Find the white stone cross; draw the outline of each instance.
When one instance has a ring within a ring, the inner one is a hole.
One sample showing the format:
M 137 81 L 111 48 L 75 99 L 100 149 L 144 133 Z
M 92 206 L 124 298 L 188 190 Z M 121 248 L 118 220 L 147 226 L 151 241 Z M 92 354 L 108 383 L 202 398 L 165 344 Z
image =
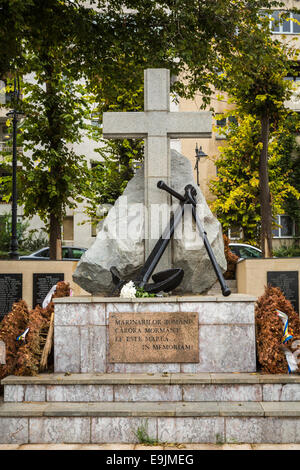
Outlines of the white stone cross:
M 210 112 L 170 112 L 170 71 L 166 69 L 146 69 L 144 73 L 144 112 L 106 112 L 103 116 L 103 137 L 108 138 L 143 138 L 145 142 L 144 169 L 145 185 L 145 193 L 144 202 L 148 212 L 148 219 L 145 223 L 147 229 L 145 233 L 151 234 L 151 217 L 149 208 L 151 204 L 162 204 L 169 203 L 170 197 L 166 192 L 157 188 L 157 181 L 164 180 L 169 186 L 171 177 L 170 144 L 170 138 L 210 138 L 212 130 L 212 117 Z M 145 244 L 145 256 L 148 256 L 156 241 L 146 237 Z M 171 255 L 170 249 L 166 263 L 170 268 Z

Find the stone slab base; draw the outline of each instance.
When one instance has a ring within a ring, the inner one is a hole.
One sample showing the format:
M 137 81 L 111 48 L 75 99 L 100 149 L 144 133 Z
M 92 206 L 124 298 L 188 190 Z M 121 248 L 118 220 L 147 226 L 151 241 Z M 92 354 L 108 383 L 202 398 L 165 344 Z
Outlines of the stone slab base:
M 44 374 L 34 377 L 8 377 L 1 381 L 5 389 L 5 401 L 0 406 L 0 444 L 50 444 L 61 443 L 78 444 L 138 443 L 137 430 L 145 429 L 148 436 L 158 442 L 229 444 L 234 443 L 268 444 L 279 443 L 300 443 L 300 375 L 265 375 L 253 373 L 194 374 Z M 102 394 L 98 395 L 98 401 L 93 401 L 96 391 L 102 389 Z M 105 397 L 106 401 L 99 401 Z
M 150 438 L 160 442 L 199 443 L 300 443 L 300 406 L 299 402 L 277 403 L 224 403 L 210 402 L 200 404 L 195 402 L 189 406 L 182 403 L 157 403 L 147 404 L 125 403 L 121 404 L 97 403 L 84 404 L 80 403 L 66 404 L 23 403 L 11 404 L 0 405 L 0 443 L 14 444 L 29 443 L 138 443 L 137 431 L 143 427 Z
M 43 374 L 32 377 L 10 376 L 1 381 L 4 386 L 4 402 L 83 402 L 183 402 L 187 403 L 194 402 L 269 402 L 273 401 L 280 402 L 300 401 L 300 376 L 292 375 L 234 374 L 217 374 L 202 373 L 198 374 L 73 374 L 69 375 L 59 374 Z
M 77 373 L 182 373 L 217 372 L 254 372 L 256 368 L 255 337 L 254 298 L 240 294 L 233 294 L 229 297 L 215 296 L 195 296 L 135 299 L 127 299 L 85 296 L 54 299 L 55 307 L 54 346 L 54 369 L 56 373 L 64 372 Z M 194 312 L 198 314 L 199 328 L 199 363 L 164 363 L 162 358 L 162 363 L 109 363 L 109 343 L 108 330 L 111 313 L 158 312 L 162 315 L 166 312 Z

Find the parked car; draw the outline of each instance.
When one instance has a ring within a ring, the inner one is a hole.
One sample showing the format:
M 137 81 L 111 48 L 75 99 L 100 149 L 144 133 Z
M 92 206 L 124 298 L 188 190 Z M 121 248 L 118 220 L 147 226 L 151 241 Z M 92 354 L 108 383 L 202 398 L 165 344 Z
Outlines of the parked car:
M 261 258 L 262 256 L 262 251 L 259 249 L 255 247 L 248 244 L 236 243 L 229 243 L 229 247 L 232 252 L 240 258 L 244 259 L 245 258 Z
M 63 246 L 62 249 L 62 260 L 71 260 L 76 261 L 80 259 L 83 254 L 87 249 L 88 248 L 73 247 L 67 246 Z M 48 260 L 50 259 L 49 254 L 49 247 L 45 247 L 45 248 L 40 249 L 29 255 L 24 256 L 20 256 L 19 260 Z

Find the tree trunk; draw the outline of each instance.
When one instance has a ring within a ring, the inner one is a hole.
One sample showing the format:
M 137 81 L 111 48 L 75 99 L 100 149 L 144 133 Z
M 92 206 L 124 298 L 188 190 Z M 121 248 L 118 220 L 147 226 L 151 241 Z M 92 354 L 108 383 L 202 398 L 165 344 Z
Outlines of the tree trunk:
M 61 260 L 62 258 L 61 241 L 61 225 L 59 219 L 54 215 L 56 214 L 51 213 L 50 216 L 50 229 L 49 238 L 50 256 L 50 260 Z
M 264 258 L 272 257 L 272 210 L 270 192 L 269 184 L 268 161 L 268 151 L 269 129 L 269 116 L 267 114 L 261 117 L 261 138 L 263 146 L 261 151 L 259 165 L 259 178 L 260 200 L 261 226 L 261 248 Z

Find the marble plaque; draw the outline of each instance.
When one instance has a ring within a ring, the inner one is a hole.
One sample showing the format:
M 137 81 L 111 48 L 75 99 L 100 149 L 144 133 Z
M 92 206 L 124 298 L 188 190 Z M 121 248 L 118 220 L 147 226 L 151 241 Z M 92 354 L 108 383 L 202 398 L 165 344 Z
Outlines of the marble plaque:
M 296 312 L 299 312 L 299 290 L 298 271 L 267 271 L 267 283 L 273 286 L 273 287 L 277 287 L 281 289 L 287 300 L 291 302 Z
M 144 313 L 110 313 L 109 318 L 109 362 L 114 363 L 195 363 L 199 362 L 199 333 L 198 314 L 194 312 L 175 312 L 153 313 L 148 312 Z
M 33 273 L 33 300 L 32 304 L 33 308 L 37 305 L 42 305 L 43 302 L 50 289 L 60 281 L 64 281 L 64 273 Z
M 3 317 L 11 311 L 14 302 L 18 302 L 22 297 L 22 274 L 17 273 L 13 274 L 7 273 L 9 274 L 0 274 L 0 322 Z

